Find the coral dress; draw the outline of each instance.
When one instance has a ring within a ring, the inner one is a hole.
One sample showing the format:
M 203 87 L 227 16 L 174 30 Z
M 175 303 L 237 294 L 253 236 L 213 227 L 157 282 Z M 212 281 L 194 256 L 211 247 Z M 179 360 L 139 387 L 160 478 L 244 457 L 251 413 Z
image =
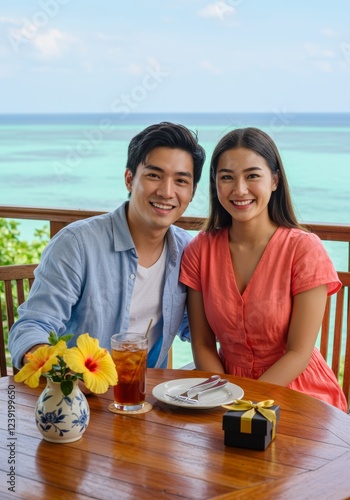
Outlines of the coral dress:
M 219 354 L 226 373 L 257 379 L 286 352 L 289 323 L 291 315 L 293 295 L 324 284 L 328 284 L 328 296 L 340 290 L 341 284 L 331 261 L 318 236 L 298 229 L 290 229 L 279 227 L 269 242 L 242 296 L 237 287 L 230 254 L 228 227 L 212 233 L 200 232 L 188 245 L 183 256 L 180 281 L 203 294 L 204 306 L 207 319 L 220 344 Z M 302 374 L 289 384 L 290 388 L 303 392 L 323 400 L 347 412 L 348 408 L 345 396 L 338 383 L 334 374 L 323 358 L 318 349 L 314 348 L 309 364 Z

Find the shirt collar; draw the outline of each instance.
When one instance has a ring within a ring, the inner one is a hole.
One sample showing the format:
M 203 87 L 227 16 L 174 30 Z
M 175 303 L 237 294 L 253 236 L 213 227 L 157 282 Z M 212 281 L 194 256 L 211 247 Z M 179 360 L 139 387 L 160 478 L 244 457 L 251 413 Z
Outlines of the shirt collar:
M 112 222 L 114 245 L 114 251 L 125 251 L 129 250 L 133 248 L 136 250 L 133 240 L 131 236 L 129 228 L 126 217 L 126 206 L 130 202 L 126 201 L 119 206 L 112 214 Z M 169 250 L 172 258 L 176 259 L 179 250 L 175 234 L 175 227 L 170 226 L 166 234 L 166 238 Z
M 127 222 L 125 210 L 128 203 L 128 200 L 119 206 L 112 214 L 112 225 L 114 244 L 114 251 L 125 251 L 130 249 L 135 248 L 135 246 L 130 233 L 129 227 Z

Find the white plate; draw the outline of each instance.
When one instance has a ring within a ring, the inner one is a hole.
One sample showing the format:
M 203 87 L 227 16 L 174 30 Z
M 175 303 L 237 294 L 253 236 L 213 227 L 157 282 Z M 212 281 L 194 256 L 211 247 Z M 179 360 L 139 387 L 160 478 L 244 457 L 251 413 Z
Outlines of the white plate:
M 174 400 L 165 394 L 176 396 L 184 392 L 192 386 L 200 383 L 206 380 L 205 378 L 188 378 L 186 379 L 179 379 L 161 383 L 153 388 L 152 393 L 155 398 L 161 401 L 174 406 L 183 407 L 194 409 L 203 409 L 214 408 L 223 405 L 232 403 L 236 399 L 241 399 L 245 393 L 242 388 L 232 383 L 228 383 L 225 387 L 217 389 L 216 391 L 211 391 L 200 396 L 198 405 Z

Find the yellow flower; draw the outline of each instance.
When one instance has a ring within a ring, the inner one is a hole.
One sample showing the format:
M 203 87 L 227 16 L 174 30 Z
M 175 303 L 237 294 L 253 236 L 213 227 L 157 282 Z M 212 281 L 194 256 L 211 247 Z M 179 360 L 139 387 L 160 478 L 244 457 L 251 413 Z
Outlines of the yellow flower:
M 24 365 L 20 371 L 16 374 L 14 378 L 16 382 L 23 382 L 30 387 L 34 388 L 38 386 L 41 375 L 51 370 L 53 365 L 58 362 L 57 356 L 62 356 L 67 349 L 66 343 L 63 341 L 59 341 L 55 346 L 43 346 L 34 351 L 34 353 L 27 353 L 26 358 L 30 361 Z
M 67 350 L 63 357 L 64 360 L 70 368 L 77 373 L 81 373 L 86 387 L 93 392 L 99 394 L 106 392 L 109 385 L 116 385 L 118 381 L 118 377 L 114 363 L 107 349 L 101 348 L 97 339 L 92 338 L 86 333 L 79 336 L 77 340 L 77 346 Z

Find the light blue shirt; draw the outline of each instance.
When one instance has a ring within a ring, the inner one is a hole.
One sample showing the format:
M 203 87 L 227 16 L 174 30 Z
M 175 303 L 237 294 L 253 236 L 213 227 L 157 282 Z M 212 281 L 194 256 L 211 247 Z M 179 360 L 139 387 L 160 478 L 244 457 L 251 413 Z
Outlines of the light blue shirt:
M 9 344 L 13 364 L 20 369 L 24 354 L 34 345 L 48 342 L 48 333 L 51 329 L 58 334 L 73 333 L 74 337 L 69 341 L 68 346 L 75 345 L 78 335 L 88 332 L 92 336 L 98 338 L 101 346 L 110 350 L 110 337 L 115 333 L 128 330 L 130 306 L 137 270 L 138 258 L 135 246 L 130 233 L 125 214 L 126 202 L 113 212 L 72 223 L 63 229 L 49 242 L 42 255 L 41 261 L 35 272 L 35 280 L 27 301 L 19 307 L 19 318 L 10 331 Z M 164 286 L 162 303 L 163 321 L 162 335 L 159 342 L 149 354 L 149 367 L 162 367 L 166 365 L 167 355 L 176 334 L 183 340 L 190 340 L 188 323 L 185 311 L 186 287 L 178 281 L 181 257 L 191 237 L 186 231 L 175 226 L 170 226 L 166 235 L 168 249 L 166 260 Z

